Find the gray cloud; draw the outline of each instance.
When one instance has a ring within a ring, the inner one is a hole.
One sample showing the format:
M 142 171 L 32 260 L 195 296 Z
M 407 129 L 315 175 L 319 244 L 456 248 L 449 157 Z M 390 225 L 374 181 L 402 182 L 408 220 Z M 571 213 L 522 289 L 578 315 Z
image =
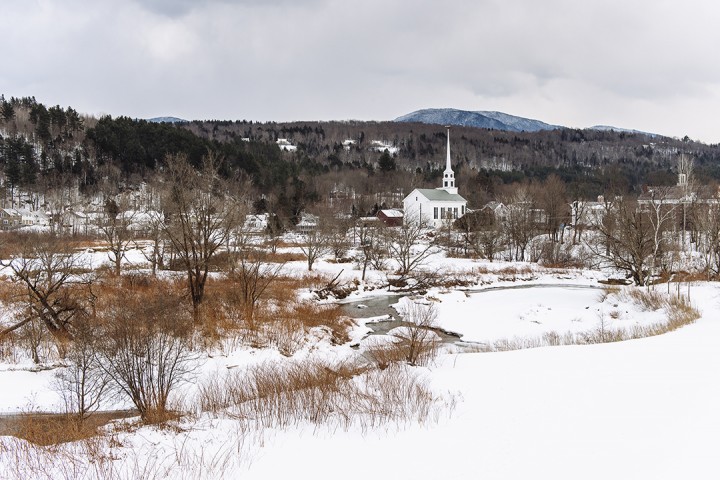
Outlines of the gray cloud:
M 669 2 L 572 1 L 564 0 L 533 1 L 463 0 L 441 3 L 428 0 L 366 0 L 361 3 L 341 0 L 207 0 L 203 1 L 139 0 L 123 3 L 106 0 L 47 0 L 41 3 L 11 2 L 0 20 L 5 41 L 4 64 L 18 66 L 0 73 L 0 90 L 7 95 L 34 95 L 44 102 L 71 105 L 90 113 L 103 112 L 143 117 L 169 114 L 189 118 L 214 118 L 268 120 L 319 119 L 388 119 L 426 106 L 498 110 L 580 128 L 601 123 L 720 142 L 712 126 L 714 111 L 720 108 L 720 67 L 714 61 L 714 46 L 720 44 L 720 34 L 713 24 L 720 7 L 701 0 L 687 0 L 681 9 Z

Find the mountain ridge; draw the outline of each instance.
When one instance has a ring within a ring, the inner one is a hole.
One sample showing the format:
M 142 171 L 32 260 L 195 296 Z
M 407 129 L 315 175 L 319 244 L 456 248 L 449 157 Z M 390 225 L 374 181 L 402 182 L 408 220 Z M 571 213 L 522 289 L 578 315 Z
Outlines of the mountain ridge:
M 549 124 L 539 120 L 526 118 L 497 111 L 470 111 L 451 108 L 429 108 L 415 111 L 397 118 L 392 121 L 405 123 L 414 122 L 433 124 L 472 127 L 514 132 L 536 132 L 550 130 L 570 128 L 566 126 Z M 633 134 L 644 135 L 651 137 L 660 137 L 661 135 L 634 129 L 622 128 L 605 125 L 594 125 L 584 130 L 611 131 Z
M 433 108 L 418 110 L 396 118 L 394 122 L 417 122 L 421 123 L 465 126 L 519 132 L 533 132 L 566 128 L 561 126 L 548 124 L 541 121 L 512 115 L 496 111 L 470 111 L 448 108 Z

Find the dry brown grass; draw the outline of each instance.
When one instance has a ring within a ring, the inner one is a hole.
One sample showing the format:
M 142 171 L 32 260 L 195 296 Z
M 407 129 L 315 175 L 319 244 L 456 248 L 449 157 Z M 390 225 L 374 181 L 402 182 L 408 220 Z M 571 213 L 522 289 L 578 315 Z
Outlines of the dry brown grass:
M 285 355 L 290 356 L 302 345 L 306 334 L 314 327 L 326 327 L 331 341 L 336 344 L 342 344 L 349 341 L 348 333 L 353 324 L 352 320 L 342 314 L 341 306 L 333 305 L 319 305 L 312 302 L 298 302 L 297 297 L 298 290 L 315 288 L 319 284 L 326 284 L 329 280 L 327 276 L 319 275 L 298 278 L 283 276 L 270 284 L 258 305 L 254 308 L 252 318 L 248 315 L 232 281 L 222 279 L 209 282 L 207 288 L 207 300 L 203 306 L 203 337 L 207 345 L 218 346 L 229 339 L 242 339 L 244 343 L 257 348 L 274 346 Z
M 406 349 L 401 345 L 399 341 L 385 341 L 374 339 L 368 341 L 365 347 L 364 356 L 376 367 L 383 370 L 395 364 L 403 363 L 407 357 Z
M 55 445 L 68 442 L 74 442 L 93 437 L 99 434 L 99 427 L 106 425 L 109 420 L 125 415 L 115 414 L 105 414 L 101 413 L 90 415 L 81 422 L 74 415 L 53 414 L 25 413 L 12 417 L 7 417 L 2 420 L 1 425 L 0 435 L 9 435 L 26 440 L 36 445 L 44 446 Z M 128 411 L 127 415 L 137 415 Z
M 201 386 L 199 402 L 203 410 L 217 412 L 226 411 L 248 428 L 272 428 L 292 426 L 308 422 L 320 426 L 347 428 L 356 424 L 364 429 L 389 424 L 400 424 L 412 421 L 430 421 L 454 405 L 453 400 L 446 400 L 433 394 L 422 378 L 413 370 L 397 365 L 382 371 L 349 364 L 332 364 L 320 361 L 306 361 L 302 363 L 274 364 L 263 364 L 221 377 L 215 377 Z
M 534 273 L 532 268 L 528 265 L 512 266 L 508 266 L 500 268 L 491 268 L 490 265 L 481 265 L 473 267 L 472 274 L 493 274 L 505 277 L 527 276 Z
M 668 295 L 663 293 L 658 290 L 650 290 L 643 288 L 629 288 L 621 291 L 618 295 L 620 300 L 627 301 L 636 305 L 641 308 L 642 311 L 655 311 L 666 307 L 671 299 Z
M 306 261 L 306 257 L 301 253 L 289 252 L 264 252 L 264 260 L 270 263 L 282 263 L 296 261 Z

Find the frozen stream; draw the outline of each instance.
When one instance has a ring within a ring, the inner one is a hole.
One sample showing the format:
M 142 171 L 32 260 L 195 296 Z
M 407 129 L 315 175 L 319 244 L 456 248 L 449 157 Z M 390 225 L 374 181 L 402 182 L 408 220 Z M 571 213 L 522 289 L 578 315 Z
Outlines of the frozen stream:
M 544 332 L 555 331 L 559 333 L 591 330 L 596 327 L 601 317 L 616 307 L 618 315 L 622 318 L 622 307 L 603 304 L 599 292 L 603 286 L 583 285 L 524 284 L 518 285 L 491 287 L 482 289 L 433 294 L 438 310 L 437 324 L 442 341 L 454 343 L 471 343 L 491 341 L 504 338 L 541 336 Z M 412 301 L 409 296 L 393 295 L 369 299 L 343 304 L 344 313 L 354 318 L 363 318 L 387 316 L 388 320 L 373 321 L 366 324 L 375 335 L 384 334 L 393 328 L 404 325 L 394 305 Z

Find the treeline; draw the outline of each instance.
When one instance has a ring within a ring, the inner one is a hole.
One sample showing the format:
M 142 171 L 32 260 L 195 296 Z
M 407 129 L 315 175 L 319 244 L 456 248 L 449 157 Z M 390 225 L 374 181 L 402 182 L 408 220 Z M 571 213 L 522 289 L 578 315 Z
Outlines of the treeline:
M 83 194 L 95 194 L 109 182 L 131 184 L 153 179 L 168 155 L 185 154 L 192 165 L 199 166 L 204 155 L 212 154 L 222 159 L 220 173 L 227 178 L 250 181 L 259 210 L 269 203 L 282 204 L 292 218 L 302 209 L 326 198 L 332 190 L 351 190 L 359 195 L 436 186 L 444 168 L 446 137 L 444 129 L 435 125 L 386 122 L 301 122 L 197 121 L 174 124 L 107 116 L 97 119 L 81 115 L 71 107 L 47 107 L 30 97 L 6 99 L 0 95 L 0 164 L 6 180 L 2 183 L 12 191 L 44 191 L 56 184 L 73 185 Z M 590 198 L 606 192 L 637 193 L 643 184 L 668 185 L 676 183 L 675 159 L 679 152 L 688 154 L 695 159 L 695 177 L 701 184 L 720 179 L 720 147 L 691 141 L 621 132 L 566 129 L 528 133 L 507 132 L 455 126 L 451 133 L 452 158 L 459 187 L 474 207 L 494 198 L 508 184 L 544 181 L 551 173 L 559 176 L 574 195 Z M 284 137 L 298 148 L 295 152 L 282 152 L 275 143 Z M 398 148 L 391 157 L 378 151 L 376 140 Z

